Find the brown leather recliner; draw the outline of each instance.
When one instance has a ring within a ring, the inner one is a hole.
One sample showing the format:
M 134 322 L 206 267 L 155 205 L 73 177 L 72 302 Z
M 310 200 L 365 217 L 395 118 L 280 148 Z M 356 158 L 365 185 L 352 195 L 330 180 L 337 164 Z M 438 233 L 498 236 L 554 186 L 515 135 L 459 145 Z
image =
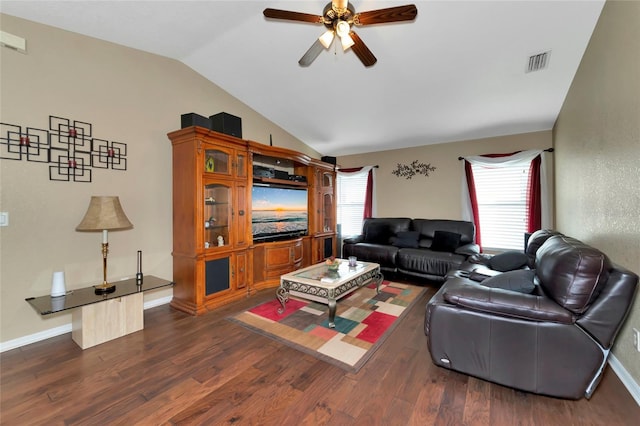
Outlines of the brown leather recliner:
M 633 302 L 638 282 L 638 275 L 611 262 L 602 252 L 575 239 L 560 234 L 549 238 L 537 251 L 535 261 L 535 274 L 531 271 L 516 272 L 533 276 L 533 291 L 525 293 L 491 287 L 460 276 L 451 276 L 427 304 L 424 327 L 432 360 L 437 365 L 518 389 L 551 396 L 574 399 L 591 396 L 601 377 L 611 348 Z

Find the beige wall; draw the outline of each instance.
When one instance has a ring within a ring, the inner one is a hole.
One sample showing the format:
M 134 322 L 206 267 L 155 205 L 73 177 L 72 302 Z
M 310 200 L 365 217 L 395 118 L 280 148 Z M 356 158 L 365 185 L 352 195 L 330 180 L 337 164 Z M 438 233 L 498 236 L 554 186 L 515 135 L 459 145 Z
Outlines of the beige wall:
M 118 195 L 134 228 L 130 231 L 110 232 L 109 278 L 115 280 L 135 274 L 137 249 L 144 252 L 144 273 L 172 279 L 171 146 L 166 134 L 179 128 L 181 113 L 195 112 L 206 116 L 224 111 L 242 118 L 244 138 L 268 144 L 270 133 L 278 145 L 304 152 L 318 158 L 317 153 L 186 66 L 176 61 L 0 14 L 2 30 L 27 39 L 27 55 L 0 47 L 0 120 L 5 123 L 47 129 L 49 114 L 92 123 L 94 137 L 128 144 L 127 171 L 93 169 L 92 183 L 50 182 L 47 164 L 22 161 L 0 160 L 0 210 L 10 213 L 10 226 L 0 228 L 0 342 L 5 342 L 70 323 L 70 314 L 59 314 L 43 319 L 23 300 L 28 297 L 49 294 L 52 272 L 62 270 L 66 273 L 67 290 L 82 287 L 102 281 L 100 234 L 75 232 L 75 228 L 82 218 L 91 195 Z M 171 289 L 144 296 L 149 300 L 170 296 Z
M 607 1 L 554 128 L 556 155 L 557 226 L 560 231 L 576 237 L 601 249 L 614 261 L 640 274 L 640 2 Z M 632 348 L 632 326 L 640 330 L 640 303 L 637 297 L 632 311 L 614 346 L 613 353 L 635 379 L 640 384 L 640 354 Z
M 461 196 L 463 173 L 463 166 L 458 157 L 495 153 L 507 153 L 521 150 L 550 148 L 553 144 L 551 131 L 539 132 L 425 146 L 338 157 L 338 164 L 344 168 L 368 165 L 380 165 L 376 171 L 374 216 L 385 217 L 402 217 L 452 219 L 462 219 Z M 391 174 L 398 164 L 409 164 L 415 160 L 424 163 L 428 163 L 437 168 L 427 177 L 421 175 L 408 179 Z M 549 167 L 551 170 L 553 159 L 552 153 Z

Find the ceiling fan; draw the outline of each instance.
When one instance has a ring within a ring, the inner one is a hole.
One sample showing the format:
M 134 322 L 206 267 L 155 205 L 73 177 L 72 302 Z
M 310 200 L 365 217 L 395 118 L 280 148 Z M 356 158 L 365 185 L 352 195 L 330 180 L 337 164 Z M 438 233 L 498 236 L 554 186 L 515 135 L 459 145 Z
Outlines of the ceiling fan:
M 314 43 L 298 62 L 302 66 L 309 66 L 322 51 L 329 48 L 337 33 L 344 51 L 351 48 L 365 66 L 370 67 L 376 63 L 377 59 L 360 38 L 352 29 L 353 25 L 358 26 L 414 20 L 418 12 L 415 4 L 368 11 L 356 13 L 354 7 L 346 0 L 333 0 L 325 6 L 322 16 L 318 15 L 267 8 L 263 12 L 264 16 L 268 18 L 323 24 L 327 29 Z

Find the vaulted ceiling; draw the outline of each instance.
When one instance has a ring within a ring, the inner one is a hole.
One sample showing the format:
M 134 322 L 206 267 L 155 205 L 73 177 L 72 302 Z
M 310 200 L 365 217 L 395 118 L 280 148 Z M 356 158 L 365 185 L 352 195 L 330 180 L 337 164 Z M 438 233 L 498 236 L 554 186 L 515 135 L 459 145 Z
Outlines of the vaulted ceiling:
M 413 1 L 418 10 L 416 21 L 356 27 L 355 31 L 378 59 L 375 65 L 365 68 L 351 49 L 344 52 L 337 43 L 319 55 L 309 67 L 301 67 L 297 62 L 325 29 L 322 25 L 267 19 L 262 14 L 266 7 L 321 15 L 327 1 L 0 1 L 0 12 L 176 59 L 184 63 L 324 155 L 343 155 L 552 129 L 604 4 L 604 0 L 488 1 Z M 350 3 L 359 12 L 402 5 L 412 1 L 382 1 L 354 0 Z M 549 51 L 547 66 L 540 71 L 526 72 L 530 56 Z

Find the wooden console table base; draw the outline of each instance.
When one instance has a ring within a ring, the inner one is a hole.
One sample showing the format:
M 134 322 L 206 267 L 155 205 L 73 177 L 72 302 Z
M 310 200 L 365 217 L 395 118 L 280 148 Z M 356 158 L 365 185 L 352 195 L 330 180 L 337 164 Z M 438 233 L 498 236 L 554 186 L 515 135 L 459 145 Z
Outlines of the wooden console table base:
M 143 293 L 135 294 L 80 307 L 72 311 L 72 339 L 83 349 L 97 345 L 143 329 L 144 325 L 143 304 Z
M 135 279 L 131 279 L 115 282 L 116 289 L 113 293 L 96 295 L 93 287 L 89 287 L 70 291 L 64 296 L 57 297 L 45 296 L 25 299 L 43 316 L 72 309 L 72 338 L 83 350 L 105 342 L 144 329 L 143 292 L 173 285 L 173 282 L 165 280 L 152 276 L 145 276 L 142 285 L 137 285 Z

